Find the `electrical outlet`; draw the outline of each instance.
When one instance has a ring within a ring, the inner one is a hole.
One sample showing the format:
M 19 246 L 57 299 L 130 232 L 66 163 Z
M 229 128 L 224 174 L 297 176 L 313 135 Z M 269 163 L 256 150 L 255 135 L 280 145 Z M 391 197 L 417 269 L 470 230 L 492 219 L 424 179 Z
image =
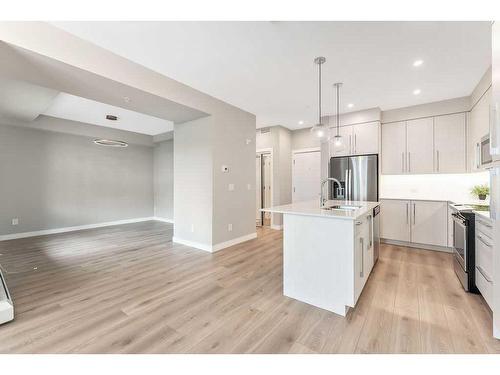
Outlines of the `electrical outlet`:
M 229 224 L 228 225 L 228 231 L 231 232 L 233 228 L 231 223 Z
M 19 224 L 19 219 L 17 218 L 13 218 L 12 221 L 12 225 L 14 226 Z
M 229 170 L 228 166 L 224 165 L 221 166 L 221 171 L 224 173 L 228 173 L 229 171 Z
M 235 189 L 235 185 L 233 184 L 229 184 L 228 186 L 228 190 L 230 191 L 234 191 Z
M 194 233 L 195 231 L 194 224 L 191 224 L 191 232 Z

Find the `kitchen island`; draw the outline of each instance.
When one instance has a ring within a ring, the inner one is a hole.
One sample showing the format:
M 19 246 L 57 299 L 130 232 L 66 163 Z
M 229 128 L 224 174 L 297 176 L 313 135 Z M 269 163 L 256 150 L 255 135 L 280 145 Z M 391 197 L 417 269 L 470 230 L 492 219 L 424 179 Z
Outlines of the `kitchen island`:
M 362 291 L 374 264 L 374 238 L 378 238 L 373 223 L 373 209 L 380 204 L 376 202 L 343 201 L 329 200 L 322 209 L 316 200 L 262 209 L 262 211 L 283 214 L 284 235 L 283 240 L 283 271 L 284 295 L 333 312 L 345 316 L 349 307 L 354 307 Z

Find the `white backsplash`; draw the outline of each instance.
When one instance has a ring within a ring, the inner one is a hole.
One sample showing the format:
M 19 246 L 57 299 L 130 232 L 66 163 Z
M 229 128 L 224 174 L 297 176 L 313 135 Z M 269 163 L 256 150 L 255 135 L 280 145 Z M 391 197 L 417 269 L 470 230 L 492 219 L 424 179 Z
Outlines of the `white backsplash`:
M 489 172 L 485 171 L 483 172 L 460 174 L 439 174 L 417 175 L 382 175 L 380 178 L 380 198 L 409 199 L 448 200 L 458 203 L 473 203 L 478 202 L 478 199 L 470 194 L 470 191 L 474 185 L 485 184 L 489 184 Z

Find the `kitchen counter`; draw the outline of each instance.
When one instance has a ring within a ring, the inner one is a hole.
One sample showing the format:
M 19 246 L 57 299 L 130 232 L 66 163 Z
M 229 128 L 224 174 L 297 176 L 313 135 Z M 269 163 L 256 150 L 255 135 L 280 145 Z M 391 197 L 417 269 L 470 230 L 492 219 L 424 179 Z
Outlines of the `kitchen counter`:
M 357 201 L 335 200 L 330 200 L 325 203 L 326 207 L 334 205 L 361 206 L 358 210 L 329 210 L 320 208 L 319 200 L 314 200 L 312 201 L 297 202 L 291 204 L 266 208 L 265 208 L 260 211 L 267 212 L 285 214 L 292 214 L 327 218 L 340 219 L 355 220 L 371 211 L 375 207 L 380 204 L 377 202 Z
M 354 307 L 367 281 L 376 259 L 375 254 L 376 241 L 379 237 L 378 228 L 373 219 L 373 208 L 380 204 L 376 202 L 367 202 L 336 200 L 327 201 L 325 206 L 339 205 L 360 206 L 357 210 L 321 209 L 317 200 L 267 208 L 261 211 L 283 214 L 283 295 L 344 316 L 350 307 Z

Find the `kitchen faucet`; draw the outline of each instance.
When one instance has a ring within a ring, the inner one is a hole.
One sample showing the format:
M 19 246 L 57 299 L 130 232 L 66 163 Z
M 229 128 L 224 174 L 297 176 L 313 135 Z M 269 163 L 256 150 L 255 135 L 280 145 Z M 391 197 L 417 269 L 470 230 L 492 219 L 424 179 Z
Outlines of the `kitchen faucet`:
M 327 199 L 325 199 L 324 194 L 324 186 L 326 182 L 331 181 L 332 181 L 338 184 L 339 188 L 342 189 L 342 185 L 341 185 L 340 181 L 335 178 L 331 177 L 329 177 L 327 178 L 321 182 L 321 186 L 320 207 L 321 209 L 323 207 Z

